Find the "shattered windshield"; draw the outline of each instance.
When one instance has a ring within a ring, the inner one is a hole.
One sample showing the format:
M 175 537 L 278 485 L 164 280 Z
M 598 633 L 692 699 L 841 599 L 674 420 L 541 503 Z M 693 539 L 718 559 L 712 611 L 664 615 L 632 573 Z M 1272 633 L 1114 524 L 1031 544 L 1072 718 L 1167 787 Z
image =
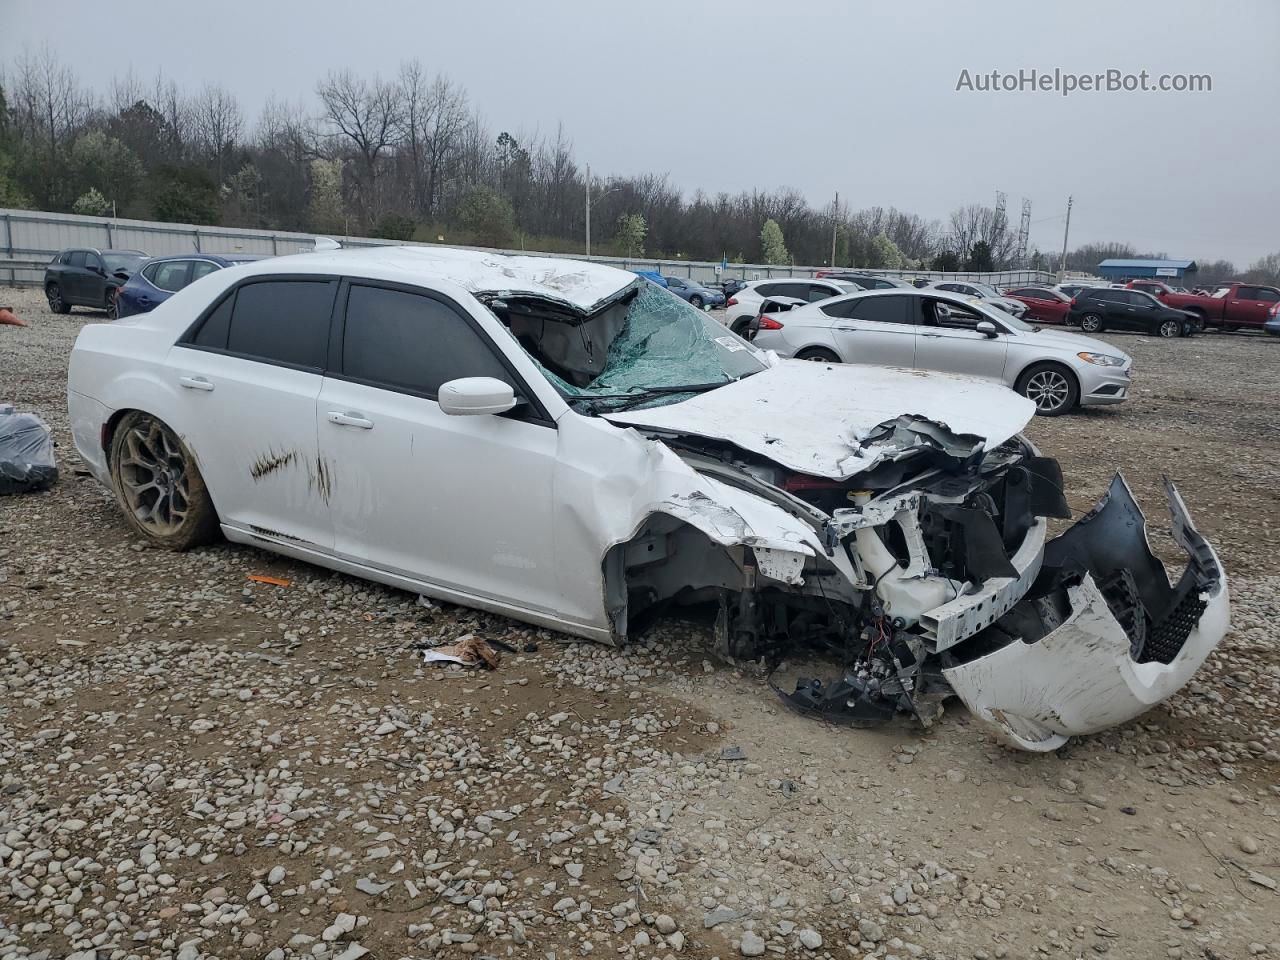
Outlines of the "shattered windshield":
M 537 362 L 549 380 L 568 401 L 584 401 L 587 407 L 612 409 L 641 400 L 647 404 L 673 403 L 766 369 L 767 364 L 758 351 L 702 311 L 657 285 L 641 281 L 629 292 L 590 317 L 559 319 L 511 314 L 503 319 L 524 350 Z

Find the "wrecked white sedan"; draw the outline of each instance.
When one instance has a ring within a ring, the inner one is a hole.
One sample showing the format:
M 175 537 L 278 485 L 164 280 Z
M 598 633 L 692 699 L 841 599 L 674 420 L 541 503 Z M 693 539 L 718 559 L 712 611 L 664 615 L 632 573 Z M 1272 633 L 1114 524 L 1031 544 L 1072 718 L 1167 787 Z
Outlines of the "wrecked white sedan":
M 716 641 L 724 655 L 781 660 L 811 649 L 836 666 L 834 677 L 802 680 L 783 694 L 792 705 L 862 726 L 908 712 L 928 723 L 951 693 L 1012 744 L 1039 751 L 1131 718 L 1181 688 L 1224 634 L 1229 616 L 1225 573 L 1170 486 L 1173 533 L 1190 562 L 1174 583 L 1148 547 L 1143 516 L 1119 476 L 1097 509 L 1046 545 L 1046 518 L 1069 516 L 1059 467 L 1018 435 L 1036 408 L 994 382 L 918 371 L 776 360 L 656 285 L 617 269 L 579 262 L 429 248 L 383 248 L 276 258 L 207 276 L 148 314 L 82 329 L 70 361 L 69 402 L 76 445 L 98 479 L 112 488 L 135 531 L 159 544 L 184 549 L 218 535 L 444 600 L 481 608 L 598 641 L 623 643 L 673 603 L 717 608 Z

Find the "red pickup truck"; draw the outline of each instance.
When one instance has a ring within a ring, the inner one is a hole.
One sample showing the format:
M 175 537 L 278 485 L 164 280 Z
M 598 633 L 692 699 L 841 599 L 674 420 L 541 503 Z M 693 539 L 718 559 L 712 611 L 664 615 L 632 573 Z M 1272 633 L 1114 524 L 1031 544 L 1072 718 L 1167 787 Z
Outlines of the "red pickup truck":
M 1195 314 L 1200 317 L 1199 327 L 1215 326 L 1229 332 L 1240 328 L 1261 329 L 1268 320 L 1280 315 L 1280 288 L 1235 282 L 1221 285 L 1210 295 L 1187 294 L 1175 292 L 1166 284 L 1153 280 L 1132 280 L 1127 287 L 1151 294 L 1168 306 Z

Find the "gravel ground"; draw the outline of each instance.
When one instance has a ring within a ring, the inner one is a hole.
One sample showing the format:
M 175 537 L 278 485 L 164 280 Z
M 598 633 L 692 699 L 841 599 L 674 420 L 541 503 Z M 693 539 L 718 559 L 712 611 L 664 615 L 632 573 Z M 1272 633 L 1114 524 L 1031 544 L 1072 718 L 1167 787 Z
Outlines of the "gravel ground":
M 55 427 L 63 476 L 53 491 L 0 501 L 0 958 L 253 957 L 688 957 L 939 958 L 1280 956 L 1280 771 L 1277 538 L 1280 475 L 1280 340 L 1224 334 L 1172 342 L 1106 336 L 1136 357 L 1136 394 L 1126 405 L 1032 424 L 1033 441 L 1064 462 L 1073 509 L 1085 511 L 1120 467 L 1160 526 L 1159 474 L 1170 473 L 1232 575 L 1234 630 L 1188 689 L 1129 725 L 1041 757 L 1003 750 L 957 708 L 926 732 L 905 721 L 872 732 L 835 728 L 788 713 L 751 666 L 712 662 L 706 624 L 670 619 L 625 653 L 593 646 L 462 608 L 419 605 L 415 597 L 230 544 L 177 555 L 146 549 L 127 534 L 109 494 L 81 472 L 69 438 L 64 397 L 67 354 L 88 312 L 53 318 L 33 290 L 0 291 L 33 326 L 0 328 L 0 399 L 37 412 Z M 422 666 L 410 644 L 470 634 L 538 650 L 508 655 L 492 674 Z M 288 579 L 288 588 L 247 581 L 254 572 Z

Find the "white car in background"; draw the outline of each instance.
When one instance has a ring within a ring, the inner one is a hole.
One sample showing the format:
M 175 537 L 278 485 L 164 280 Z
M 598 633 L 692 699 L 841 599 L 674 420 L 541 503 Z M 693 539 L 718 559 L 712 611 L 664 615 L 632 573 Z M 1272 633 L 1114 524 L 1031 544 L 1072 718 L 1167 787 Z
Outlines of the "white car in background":
M 1034 402 L 1041 415 L 1054 416 L 1069 412 L 1079 405 L 1119 404 L 1129 396 L 1131 357 L 1109 344 L 1076 334 L 1036 328 L 970 297 L 933 288 L 914 290 L 870 291 L 768 314 L 761 322 L 752 342 L 783 357 L 831 362 L 883 365 L 980 376 L 998 380 Z
M 946 291 L 977 299 L 1020 319 L 1026 314 L 1028 307 L 1019 301 L 1004 296 L 997 290 L 988 284 L 972 281 L 956 281 L 944 280 L 931 282 L 928 288 Z
M 750 281 L 727 301 L 724 322 L 733 332 L 742 335 L 752 320 L 759 315 L 760 307 L 767 298 L 778 297 L 792 298 L 806 302 L 813 302 L 862 290 L 860 285 L 846 281 L 811 278 L 774 278 Z
M 1046 545 L 1047 517 L 1069 518 L 1060 467 L 1020 436 L 1035 407 L 992 381 L 943 374 L 776 360 L 666 290 L 631 273 L 598 264 L 433 247 L 381 248 L 280 257 L 210 274 L 144 315 L 82 328 L 70 358 L 68 401 L 75 445 L 94 476 L 113 491 L 132 532 L 157 546 L 184 549 L 223 537 L 400 588 L 608 643 L 625 643 L 671 603 L 709 608 L 715 645 L 723 656 L 776 658 L 825 651 L 836 678 L 798 682 L 788 704 L 857 725 L 885 722 L 901 711 L 932 724 L 942 698 L 957 694 L 983 723 L 1021 748 L 1041 751 L 1132 718 L 1181 688 L 1223 636 L 1227 621 L 1226 575 L 1170 487 L 1174 537 L 1193 558 L 1175 587 L 1146 545 L 1142 516 L 1120 477 L 1098 509 Z

